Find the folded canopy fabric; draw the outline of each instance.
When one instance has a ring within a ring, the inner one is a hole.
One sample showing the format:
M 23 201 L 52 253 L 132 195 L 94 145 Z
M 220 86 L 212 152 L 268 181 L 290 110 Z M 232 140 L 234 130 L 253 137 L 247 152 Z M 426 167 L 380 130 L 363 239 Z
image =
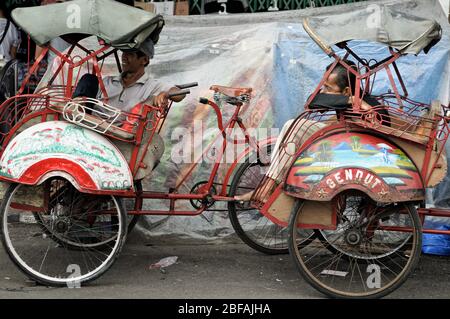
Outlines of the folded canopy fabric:
M 138 48 L 143 41 L 149 37 L 157 44 L 159 35 L 164 25 L 164 21 L 161 15 L 158 15 L 111 0 L 74 0 L 66 2 L 37 7 L 17 8 L 12 11 L 12 19 L 40 46 L 60 36 L 68 36 L 72 35 L 78 40 L 83 37 L 94 35 L 102 39 L 108 44 L 120 49 Z
M 352 40 L 366 40 L 381 43 L 394 48 L 403 53 L 417 54 L 423 50 L 425 53 L 441 39 L 441 27 L 435 20 L 429 20 L 408 14 L 396 11 L 395 8 L 384 5 L 372 5 L 367 8 L 344 13 L 325 16 L 311 17 L 305 18 L 303 22 L 304 28 L 311 37 L 325 52 L 329 54 L 333 52 L 331 46 L 344 42 Z

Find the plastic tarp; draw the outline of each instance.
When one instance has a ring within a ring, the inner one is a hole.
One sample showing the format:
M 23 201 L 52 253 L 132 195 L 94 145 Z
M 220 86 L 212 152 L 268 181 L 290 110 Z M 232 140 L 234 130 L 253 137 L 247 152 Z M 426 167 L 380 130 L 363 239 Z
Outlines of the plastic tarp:
M 217 126 L 216 116 L 210 107 L 197 103 L 200 96 L 212 98 L 213 94 L 209 89 L 210 85 L 217 84 L 238 87 L 252 87 L 254 91 L 250 106 L 243 109 L 241 115 L 247 127 L 256 128 L 256 138 L 263 139 L 270 135 L 277 135 L 284 123 L 300 113 L 307 98 L 319 82 L 327 65 L 333 62 L 307 34 L 302 27 L 301 19 L 305 15 L 338 10 L 352 10 L 355 6 L 349 5 L 334 8 L 307 10 L 278 14 L 258 14 L 229 16 L 172 18 L 168 21 L 160 36 L 160 41 L 155 49 L 155 56 L 148 69 L 151 75 L 167 83 L 176 84 L 198 81 L 199 87 L 191 89 L 192 93 L 184 101 L 173 106 L 162 133 L 166 143 L 166 149 L 160 164 L 149 178 L 144 181 L 144 189 L 166 191 L 170 187 L 174 187 L 191 165 L 175 158 L 182 147 L 189 158 L 193 158 L 200 147 L 206 148 L 215 133 L 210 130 Z M 440 22 L 443 28 L 442 40 L 431 49 L 428 54 L 409 55 L 400 59 L 398 64 L 412 99 L 429 103 L 437 98 L 447 105 L 449 99 L 450 77 L 450 27 L 444 18 Z M 208 211 L 197 217 L 163 216 L 147 216 L 137 225 L 142 234 L 151 236 L 160 235 L 173 235 L 204 239 L 228 238 L 233 233 L 224 203 L 216 203 L 212 212 Z M 410 1 L 388 2 L 399 9 L 428 18 L 436 18 L 435 6 L 429 5 L 432 1 Z M 209 154 L 193 172 L 192 177 L 185 180 L 179 192 L 188 192 L 197 182 L 208 180 L 213 154 Z M 386 57 L 386 46 L 365 41 L 355 41 L 351 47 L 366 58 L 380 60 Z M 450 208 L 450 180 L 448 176 L 443 183 L 435 189 L 430 200 Z M 375 82 L 374 93 L 384 93 L 390 88 L 386 73 L 380 72 Z M 150 201 L 144 205 L 152 209 L 168 209 L 168 202 Z M 234 109 L 230 106 L 222 106 L 226 123 Z M 218 173 L 217 183 L 221 181 L 229 164 L 225 163 Z M 177 209 L 193 210 L 188 201 L 177 205 Z M 358 8 L 368 3 L 358 3 Z M 104 70 L 110 70 L 107 64 Z

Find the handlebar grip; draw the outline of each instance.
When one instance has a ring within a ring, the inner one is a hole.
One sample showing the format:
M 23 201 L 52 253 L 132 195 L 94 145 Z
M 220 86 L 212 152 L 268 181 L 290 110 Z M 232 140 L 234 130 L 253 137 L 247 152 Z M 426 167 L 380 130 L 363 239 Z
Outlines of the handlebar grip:
M 175 86 L 181 89 L 184 89 L 193 87 L 198 86 L 198 82 L 193 82 L 191 83 L 176 85 Z
M 209 100 L 207 98 L 201 97 L 200 96 L 199 101 L 200 103 L 204 104 L 208 104 Z
M 168 96 L 169 98 L 177 96 L 189 94 L 190 92 L 190 90 L 188 89 L 183 89 L 185 90 L 181 90 L 168 94 Z

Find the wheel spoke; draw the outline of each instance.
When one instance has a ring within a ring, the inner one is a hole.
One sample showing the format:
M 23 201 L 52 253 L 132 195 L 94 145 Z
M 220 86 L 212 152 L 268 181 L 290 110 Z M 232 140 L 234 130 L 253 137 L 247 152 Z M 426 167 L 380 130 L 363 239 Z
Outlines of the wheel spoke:
M 228 204 L 231 223 L 238 236 L 251 247 L 261 252 L 271 254 L 284 253 L 288 252 L 287 228 L 276 224 L 256 209 L 241 206 L 233 201 Z M 255 190 L 264 176 L 269 166 L 261 163 L 254 163 L 244 162 L 238 169 L 230 188 L 230 196 L 239 195 Z M 306 231 L 310 237 L 314 235 L 314 231 Z
M 126 212 L 120 200 L 114 197 L 96 196 L 80 193 L 68 182 L 58 177 L 46 182 L 43 187 L 48 187 L 49 198 L 47 200 L 48 205 L 46 211 L 33 212 L 22 209 L 11 208 L 11 203 L 20 203 L 28 205 L 23 207 L 33 207 L 33 202 L 27 203 L 28 198 L 32 197 L 31 189 L 27 192 L 29 186 L 15 185 L 7 191 L 8 197 L 2 203 L 1 220 L 5 245 L 9 255 L 24 273 L 35 280 L 48 285 L 64 285 L 74 281 L 83 282 L 95 279 L 111 266 L 123 243 L 126 233 Z M 34 216 L 34 221 L 29 222 L 22 216 Z M 25 196 L 19 194 L 30 194 Z
M 401 203 L 388 205 L 375 203 L 363 194 L 342 194 L 336 202 L 337 224 L 334 230 L 317 230 L 319 236 L 309 245 L 297 245 L 298 241 L 305 240 L 298 226 L 298 219 L 301 213 L 301 202 L 297 203 L 292 212 L 289 231 L 292 235 L 289 244 L 290 251 L 302 276 L 315 288 L 333 297 L 361 298 L 385 295 L 402 284 L 416 264 L 420 254 L 421 242 L 421 225 L 416 210 L 410 205 Z M 406 227 L 414 230 L 410 233 L 385 230 L 383 226 L 398 227 Z M 408 255 L 404 254 L 408 250 Z

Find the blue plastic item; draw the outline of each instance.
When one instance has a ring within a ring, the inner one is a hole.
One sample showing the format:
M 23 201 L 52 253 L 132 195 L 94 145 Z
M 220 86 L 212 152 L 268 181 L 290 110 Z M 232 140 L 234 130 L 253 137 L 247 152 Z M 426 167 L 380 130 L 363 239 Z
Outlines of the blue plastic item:
M 422 252 L 426 254 L 438 255 L 443 256 L 450 256 L 450 235 L 434 234 L 423 234 L 422 248 Z M 442 225 L 432 228 L 439 230 L 450 230 L 450 225 Z

